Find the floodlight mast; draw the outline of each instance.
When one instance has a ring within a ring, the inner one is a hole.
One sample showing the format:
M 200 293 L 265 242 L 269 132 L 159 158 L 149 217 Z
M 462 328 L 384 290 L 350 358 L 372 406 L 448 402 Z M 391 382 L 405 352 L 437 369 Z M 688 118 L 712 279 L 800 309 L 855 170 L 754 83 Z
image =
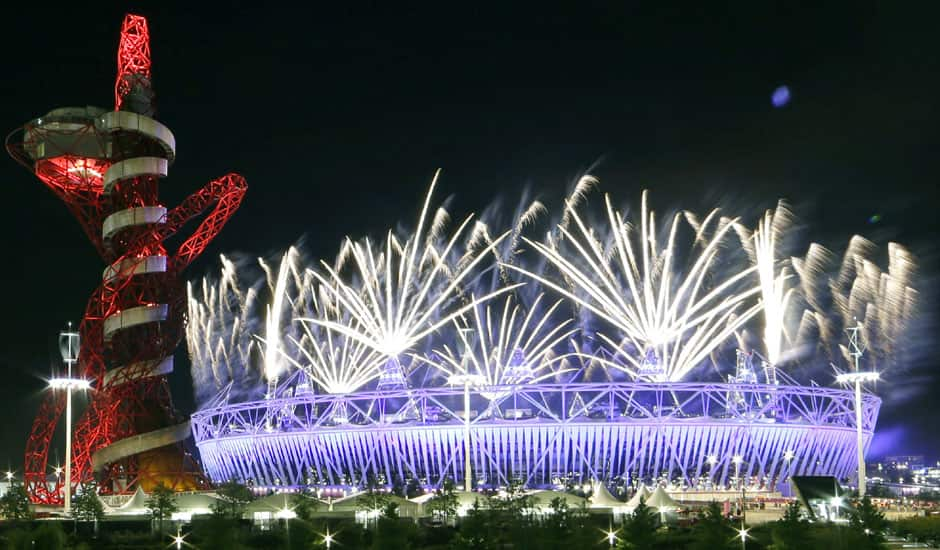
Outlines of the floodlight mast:
M 59 336 L 60 352 L 67 367 L 67 377 L 64 385 L 66 392 L 66 427 L 65 431 L 66 437 L 64 502 L 64 514 L 69 516 L 71 509 L 71 476 L 72 462 L 71 458 L 72 448 L 71 441 L 72 437 L 72 389 L 77 388 L 83 388 L 87 389 L 88 385 L 84 380 L 72 378 L 73 372 L 73 365 L 77 360 L 80 347 L 79 332 L 72 332 L 72 324 L 68 321 L 68 328 Z M 55 388 L 55 379 L 50 384 Z
M 463 385 L 464 389 L 464 452 L 465 464 L 464 471 L 465 477 L 464 484 L 464 488 L 466 492 L 472 491 L 470 444 L 471 434 L 470 405 L 470 396 L 469 391 L 471 386 L 480 386 L 485 382 L 485 378 L 481 375 L 475 374 L 459 374 L 450 377 L 448 380 L 451 385 Z
M 866 381 L 877 381 L 880 377 L 876 371 L 860 371 L 860 361 L 864 351 L 859 343 L 859 334 L 862 327 L 861 323 L 856 320 L 857 324 L 853 327 L 848 328 L 850 354 L 853 359 L 853 372 L 840 374 L 836 377 L 838 382 L 847 384 L 854 383 L 855 397 L 854 401 L 855 411 L 858 469 L 858 497 L 863 499 L 866 493 L 867 480 L 862 423 L 862 383 Z

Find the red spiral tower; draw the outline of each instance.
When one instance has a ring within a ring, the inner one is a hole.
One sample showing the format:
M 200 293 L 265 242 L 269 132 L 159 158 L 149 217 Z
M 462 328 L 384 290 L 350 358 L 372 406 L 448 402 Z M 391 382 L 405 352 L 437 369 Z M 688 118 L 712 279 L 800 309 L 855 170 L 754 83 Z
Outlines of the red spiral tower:
M 181 271 L 204 250 L 241 203 L 247 188 L 243 177 L 232 173 L 213 181 L 170 210 L 158 200 L 159 183 L 176 157 L 175 139 L 170 130 L 155 119 L 147 19 L 129 13 L 123 23 L 119 48 L 114 111 L 90 107 L 56 109 L 12 132 L 5 143 L 10 155 L 26 166 L 68 206 L 105 263 L 101 284 L 90 297 L 80 328 L 79 369 L 94 387 L 87 411 L 76 425 L 72 457 L 73 485 L 96 477 L 103 492 L 126 492 L 141 487 L 146 491 L 161 482 L 180 491 L 207 486 L 197 461 L 186 450 L 191 427 L 173 408 L 166 377 L 173 369 L 173 354 L 183 334 L 185 299 Z M 26 449 L 24 470 L 26 487 L 35 503 L 61 504 L 62 482 L 47 483 L 48 456 L 53 433 L 65 406 L 64 392 L 48 393 L 33 424 Z M 200 220 L 195 230 L 172 254 L 163 243 L 186 224 Z

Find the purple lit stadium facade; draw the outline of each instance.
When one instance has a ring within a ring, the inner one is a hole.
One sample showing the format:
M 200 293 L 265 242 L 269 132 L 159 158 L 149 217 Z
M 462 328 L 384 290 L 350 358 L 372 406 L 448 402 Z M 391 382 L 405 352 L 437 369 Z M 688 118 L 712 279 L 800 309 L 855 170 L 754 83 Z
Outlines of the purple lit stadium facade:
M 471 395 L 471 469 L 478 485 L 499 486 L 516 479 L 533 488 L 571 481 L 606 480 L 612 483 L 667 482 L 692 490 L 720 489 L 744 483 L 773 491 L 791 475 L 831 475 L 841 478 L 853 477 L 856 466 L 856 425 L 852 392 L 815 386 L 800 386 L 788 380 L 780 385 L 694 382 L 533 384 L 487 389 L 486 395 Z M 242 479 L 259 486 L 354 485 L 372 477 L 383 481 L 415 479 L 432 487 L 447 477 L 463 479 L 464 455 L 463 388 L 424 388 L 337 395 L 299 394 L 260 401 L 205 407 L 192 416 L 193 431 L 207 472 L 213 480 Z M 863 398 L 863 429 L 866 448 L 870 443 L 881 401 L 870 393 Z

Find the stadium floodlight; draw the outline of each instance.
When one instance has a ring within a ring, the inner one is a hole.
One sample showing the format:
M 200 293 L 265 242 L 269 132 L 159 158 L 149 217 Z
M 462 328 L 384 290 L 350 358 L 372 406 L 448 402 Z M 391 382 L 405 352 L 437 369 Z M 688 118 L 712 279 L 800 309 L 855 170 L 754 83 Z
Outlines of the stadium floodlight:
M 847 329 L 849 336 L 849 353 L 852 357 L 854 369 L 850 372 L 837 374 L 837 382 L 848 385 L 854 384 L 855 396 L 854 402 L 856 426 L 856 441 L 858 465 L 858 493 L 860 499 L 865 497 L 867 485 L 862 419 L 862 383 L 876 381 L 880 379 L 879 373 L 875 371 L 861 371 L 859 360 L 864 353 L 859 338 L 862 325 L 859 321 L 855 326 Z
M 471 385 L 475 386 L 479 386 L 487 382 L 483 375 L 463 373 L 450 376 L 448 379 L 449 384 L 454 385 L 463 385 L 464 389 L 464 419 L 465 431 L 464 435 L 465 479 L 465 492 L 472 492 L 471 473 L 470 446 L 470 401 L 469 390 Z

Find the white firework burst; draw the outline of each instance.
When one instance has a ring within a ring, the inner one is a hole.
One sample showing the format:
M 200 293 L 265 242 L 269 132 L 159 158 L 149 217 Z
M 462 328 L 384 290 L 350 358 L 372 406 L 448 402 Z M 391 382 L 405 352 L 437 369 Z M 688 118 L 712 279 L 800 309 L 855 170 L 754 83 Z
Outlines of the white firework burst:
M 541 304 L 544 296 L 539 294 L 528 309 L 524 308 L 509 294 L 503 301 L 502 308 L 494 307 L 494 301 L 474 307 L 471 316 L 455 320 L 454 325 L 458 338 L 456 347 L 444 345 L 434 353 L 436 359 L 425 357 L 421 359 L 431 364 L 448 377 L 459 375 L 478 375 L 484 390 L 480 393 L 489 399 L 495 399 L 504 393 L 487 388 L 535 383 L 554 377 L 568 370 L 560 367 L 567 354 L 557 354 L 556 349 L 577 331 L 569 318 L 559 322 L 554 318 L 562 300 L 555 302 L 543 310 Z
M 342 271 L 322 262 L 323 273 L 316 271 L 314 275 L 336 304 L 347 312 L 351 322 L 312 318 L 302 320 L 318 324 L 363 343 L 392 360 L 414 347 L 417 343 L 475 306 L 512 289 L 515 285 L 504 287 L 460 303 L 463 287 L 478 266 L 507 234 L 501 234 L 482 247 L 466 246 L 467 252 L 461 256 L 457 254 L 458 242 L 473 218 L 469 215 L 447 240 L 438 239 L 448 216 L 440 210 L 426 232 L 427 216 L 433 191 L 439 175 L 438 171 L 432 182 L 420 214 L 416 230 L 402 242 L 390 231 L 383 247 L 376 249 L 368 239 L 361 242 L 347 241 L 350 268 L 353 276 L 344 277 Z
M 669 225 L 666 239 L 661 242 L 657 234 L 655 213 L 647 209 L 647 193 L 643 191 L 639 233 L 612 204 L 608 195 L 605 201 L 611 239 L 609 248 L 569 203 L 565 214 L 575 229 L 559 226 L 558 244 L 526 241 L 562 274 L 565 284 L 560 284 L 542 274 L 511 266 L 558 292 L 614 327 L 618 335 L 598 333 L 599 338 L 612 347 L 624 362 L 607 361 L 608 365 L 624 370 L 633 376 L 665 381 L 679 381 L 709 354 L 759 311 L 759 304 L 748 305 L 747 301 L 759 292 L 759 287 L 744 284 L 755 268 L 748 268 L 724 277 L 714 264 L 724 238 L 737 221 L 721 218 L 715 209 L 700 222 L 690 214 L 676 214 Z M 676 236 L 683 218 L 695 229 L 696 239 L 691 251 L 692 259 L 684 273 L 676 264 Z M 715 280 L 706 285 L 706 276 Z

